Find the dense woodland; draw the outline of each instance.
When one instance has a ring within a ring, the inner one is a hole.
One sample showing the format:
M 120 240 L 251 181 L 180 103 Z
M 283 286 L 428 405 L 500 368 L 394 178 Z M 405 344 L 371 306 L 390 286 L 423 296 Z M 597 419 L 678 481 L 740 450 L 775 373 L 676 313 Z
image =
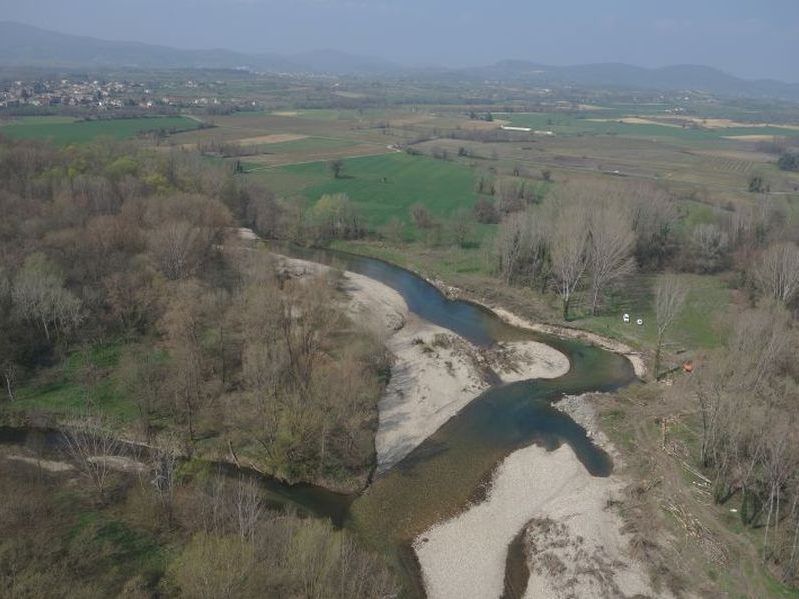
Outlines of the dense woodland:
M 239 245 L 233 227 L 239 219 L 268 234 L 277 225 L 275 201 L 266 191 L 238 187 L 229 171 L 207 167 L 194 155 L 131 154 L 126 146 L 98 145 L 63 151 L 25 141 L 2 146 L 3 271 L 2 275 L 3 329 L 2 363 L 7 399 L 13 402 L 16 388 L 37 370 L 55 364 L 64 354 L 87 344 L 121 344 L 119 364 L 121 390 L 136 407 L 136 433 L 145 441 L 164 435 L 178 441 L 186 455 L 198 450 L 196 442 L 217 438 L 251 456 L 256 467 L 289 479 L 318 479 L 346 485 L 363 479 L 370 465 L 374 407 L 388 364 L 376 341 L 349 321 L 338 307 L 335 275 L 322 282 L 293 281 L 282 275 L 267 253 Z M 110 406 L 94 405 L 90 393 L 84 409 L 105 412 Z M 83 377 L 101 376 L 86 365 Z
M 253 483 L 220 478 L 206 460 L 238 461 L 258 471 L 292 481 L 307 479 L 352 492 L 364 486 L 373 465 L 376 402 L 387 374 L 388 358 L 378 342 L 345 316 L 336 273 L 317 281 L 292 280 L 258 245 L 240 243 L 235 229 L 240 221 L 268 233 L 274 227 L 275 199 L 260 189 L 239 187 L 228 168 L 210 166 L 196 155 L 141 152 L 129 146 L 104 142 L 61 150 L 42 143 L 1 141 L 0 146 L 0 350 L 6 417 L 16 424 L 62 427 L 69 455 L 90 484 L 82 491 L 60 491 L 45 477 L 3 464 L 3 539 L 0 543 L 0 594 L 47 597 L 56 586 L 69 596 L 117 595 L 146 596 L 155 591 L 194 597 L 258 596 L 325 597 L 381 596 L 394 585 L 385 567 L 328 524 L 269 512 Z M 120 476 L 90 455 L 124 455 L 120 437 L 149 445 L 155 478 Z M 73 401 L 20 412 L 16 407 L 34 383 L 61 385 L 68 369 Z

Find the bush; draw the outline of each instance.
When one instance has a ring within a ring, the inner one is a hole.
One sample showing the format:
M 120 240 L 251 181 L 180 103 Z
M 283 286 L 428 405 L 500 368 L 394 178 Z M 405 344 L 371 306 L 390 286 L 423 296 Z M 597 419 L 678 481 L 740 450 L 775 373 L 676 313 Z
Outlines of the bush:
M 475 218 L 479 223 L 486 224 L 498 224 L 500 220 L 499 212 L 498 212 L 494 203 L 487 198 L 481 197 L 476 202 L 473 209 Z
M 799 171 L 799 154 L 792 152 L 784 152 L 778 160 L 777 164 L 780 169 L 786 171 Z

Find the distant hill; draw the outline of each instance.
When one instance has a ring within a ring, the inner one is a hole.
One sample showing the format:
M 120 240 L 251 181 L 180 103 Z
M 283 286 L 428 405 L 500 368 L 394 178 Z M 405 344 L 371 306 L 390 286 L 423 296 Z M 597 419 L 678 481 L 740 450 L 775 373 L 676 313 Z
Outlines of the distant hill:
M 323 50 L 290 56 L 269 53 L 247 54 L 224 49 L 190 50 L 133 42 L 110 41 L 55 32 L 15 22 L 0 21 L 0 65 L 9 66 L 70 67 L 129 67 L 159 69 L 170 68 L 245 68 L 273 72 L 304 72 L 341 74 L 385 72 L 397 69 L 396 65 L 383 60 L 358 56 L 331 50 Z
M 271 53 L 249 54 L 223 49 L 190 50 L 133 42 L 110 41 L 55 32 L 15 22 L 0 21 L 0 66 L 73 67 L 129 67 L 154 69 L 177 68 L 248 68 L 259 71 L 345 75 L 350 74 L 385 75 L 416 72 L 453 78 L 524 82 L 541 85 L 566 85 L 619 87 L 637 89 L 690 90 L 744 97 L 766 97 L 799 101 L 799 85 L 772 80 L 745 80 L 711 67 L 691 65 L 679 65 L 652 69 L 617 63 L 608 63 L 567 66 L 549 66 L 521 60 L 505 60 L 492 65 L 456 69 L 428 68 L 417 71 L 379 58 L 358 56 L 334 50 L 321 50 L 291 55 Z
M 250 66 L 275 70 L 296 70 L 298 66 L 277 55 L 263 55 L 256 57 L 223 49 L 205 50 L 186 50 L 134 42 L 107 41 L 94 38 L 58 33 L 19 23 L 3 21 L 0 25 L 0 64 L 8 66 L 116 67 L 159 68 L 231 68 Z
M 739 78 L 715 68 L 697 65 L 677 65 L 658 68 L 646 68 L 620 63 L 604 63 L 568 66 L 551 66 L 516 60 L 506 60 L 487 66 L 462 69 L 464 75 L 488 79 L 524 81 L 530 83 L 559 85 L 568 84 L 587 86 L 607 86 L 642 89 L 687 90 L 705 91 L 716 94 L 752 97 L 770 97 L 799 101 L 799 84 L 791 84 L 775 80 L 748 80 Z

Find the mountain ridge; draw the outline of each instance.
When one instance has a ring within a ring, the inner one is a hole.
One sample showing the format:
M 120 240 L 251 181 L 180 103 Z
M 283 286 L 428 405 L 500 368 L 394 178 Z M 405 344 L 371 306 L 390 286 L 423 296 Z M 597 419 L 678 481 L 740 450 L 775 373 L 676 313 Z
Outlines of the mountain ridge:
M 799 101 L 799 84 L 770 79 L 750 80 L 740 78 L 713 67 L 701 65 L 673 65 L 651 68 L 621 63 L 593 63 L 563 66 L 546 65 L 523 59 L 501 60 L 489 65 L 453 68 L 443 67 L 414 68 L 380 58 L 356 55 L 332 49 L 323 49 L 293 54 L 240 52 L 223 48 L 211 49 L 184 49 L 132 41 L 113 41 L 52 31 L 12 21 L 0 21 L 0 66 L 18 67 L 103 68 L 121 67 L 158 69 L 181 68 L 246 68 L 256 71 L 282 73 L 306 73 L 336 75 L 359 75 L 437 73 L 469 79 L 516 81 L 545 85 L 600 86 L 678 91 L 695 90 L 718 94 L 751 97 L 766 97 Z

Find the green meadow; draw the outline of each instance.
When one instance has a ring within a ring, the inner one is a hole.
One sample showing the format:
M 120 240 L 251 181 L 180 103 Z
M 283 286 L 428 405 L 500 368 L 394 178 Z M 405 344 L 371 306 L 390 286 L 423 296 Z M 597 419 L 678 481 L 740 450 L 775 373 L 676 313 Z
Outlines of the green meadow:
M 290 165 L 254 171 L 249 177 L 260 179 L 271 189 L 286 197 L 302 201 L 315 202 L 324 194 L 345 193 L 359 206 L 370 227 L 381 227 L 394 217 L 406 222 L 410 221 L 409 208 L 417 202 L 423 203 L 436 218 L 446 217 L 460 207 L 471 208 L 476 200 L 473 171 L 464 165 L 436 160 L 423 156 L 413 156 L 402 153 L 389 154 L 346 159 L 340 178 L 333 178 L 327 162 Z
M 16 139 L 50 140 L 59 145 L 66 145 L 74 143 L 84 143 L 100 137 L 119 139 L 133 138 L 140 133 L 154 130 L 177 131 L 196 129 L 201 124 L 197 121 L 183 116 L 176 117 L 156 117 L 121 119 L 106 119 L 86 121 L 79 121 L 65 117 L 27 117 L 13 121 L 8 124 L 0 126 L 0 134 Z
M 677 352 L 685 348 L 708 348 L 717 347 L 726 338 L 729 306 L 731 302 L 731 292 L 722 276 L 680 274 L 689 291 L 684 308 L 668 335 L 667 346 L 669 350 Z M 636 346 L 653 347 L 657 337 L 654 309 L 653 289 L 655 277 L 648 274 L 639 274 L 625 282 L 621 289 L 612 295 L 608 306 L 597 316 L 585 315 L 575 321 L 574 325 L 614 338 L 633 342 Z M 624 323 L 621 316 L 628 312 L 632 319 L 632 323 Z M 644 323 L 639 326 L 634 322 L 640 317 Z

